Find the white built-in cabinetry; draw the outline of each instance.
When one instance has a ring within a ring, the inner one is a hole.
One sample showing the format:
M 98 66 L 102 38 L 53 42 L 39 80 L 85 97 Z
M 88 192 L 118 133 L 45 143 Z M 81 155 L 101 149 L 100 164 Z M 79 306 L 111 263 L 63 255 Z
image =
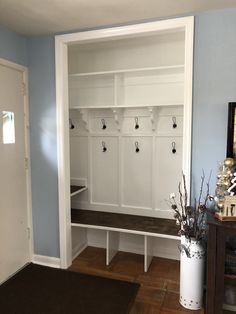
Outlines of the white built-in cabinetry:
M 71 204 L 73 208 L 87 209 L 164 218 L 172 218 L 173 214 L 167 202 L 171 193 L 177 193 L 182 170 L 185 172 L 189 185 L 191 149 L 191 112 L 193 17 L 124 27 L 65 35 L 60 39 L 68 44 L 68 101 L 70 124 L 70 172 L 72 184 L 86 186 L 87 190 L 71 198 Z M 80 238 L 92 238 L 88 231 L 87 235 L 73 227 L 73 233 L 79 233 Z M 73 247 L 78 247 L 77 236 L 72 236 Z
M 177 192 L 178 183 L 181 177 L 182 163 L 184 95 L 185 47 L 185 32 L 181 29 L 177 31 L 151 34 L 136 37 L 79 44 L 69 47 L 68 61 L 69 67 L 69 96 L 70 118 L 74 128 L 70 130 L 71 164 L 71 174 L 73 182 L 89 186 L 88 192 L 73 199 L 74 207 L 162 217 L 173 217 L 169 207 L 166 201 L 172 192 Z

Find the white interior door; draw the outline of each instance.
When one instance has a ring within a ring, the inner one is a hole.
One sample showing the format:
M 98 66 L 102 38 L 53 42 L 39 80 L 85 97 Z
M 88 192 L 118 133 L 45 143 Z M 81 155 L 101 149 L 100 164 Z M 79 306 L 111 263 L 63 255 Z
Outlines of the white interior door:
M 26 153 L 25 112 L 24 72 L 9 66 L 1 64 L 0 59 L 0 283 L 4 281 L 27 263 L 30 258 L 30 243 L 28 233 L 28 210 L 27 187 Z

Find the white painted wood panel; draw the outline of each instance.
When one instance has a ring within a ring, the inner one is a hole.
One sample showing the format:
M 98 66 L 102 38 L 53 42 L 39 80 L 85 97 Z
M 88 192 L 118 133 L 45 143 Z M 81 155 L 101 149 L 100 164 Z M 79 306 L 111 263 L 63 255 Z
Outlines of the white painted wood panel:
M 115 120 L 114 115 L 111 109 L 94 109 L 93 111 L 92 109 L 91 116 L 90 129 L 91 133 L 95 133 L 108 134 L 115 132 L 117 132 L 117 124 Z
M 127 136 L 122 138 L 122 206 L 133 207 L 137 207 L 142 208 L 151 209 L 152 205 L 151 199 L 152 195 L 152 137 L 131 137 Z M 135 143 L 138 143 L 139 151 L 140 152 L 136 152 L 136 148 Z
M 84 106 L 88 107 L 95 106 L 110 106 L 114 105 L 114 77 L 110 75 L 103 75 L 101 76 L 77 77 L 69 79 L 69 103 L 71 108 L 79 106 Z
M 71 232 L 72 230 L 72 259 L 75 259 L 87 245 L 87 229 L 83 228 L 80 228 L 72 227 Z
M 135 68 L 180 64 L 184 64 L 184 31 L 172 32 L 174 33 L 158 34 L 157 32 L 148 36 L 139 36 L 135 38 L 135 36 L 123 39 L 108 40 L 69 47 L 69 73 L 101 71 L 118 70 L 120 69 Z
M 139 76 L 131 75 L 124 76 L 122 85 L 123 101 L 120 105 L 129 106 L 141 105 L 148 106 L 160 104 L 168 104 L 183 103 L 183 87 L 184 87 L 182 75 L 166 75 L 160 76 L 155 74 L 151 75 L 148 73 L 143 73 Z
M 144 272 L 147 272 L 150 265 L 152 261 L 153 257 L 153 237 L 150 237 L 146 235 L 144 237 Z
M 161 136 L 177 136 L 175 135 L 182 136 L 183 134 L 183 116 L 177 115 L 173 112 L 172 115 L 160 116 L 158 117 L 157 122 L 157 128 L 156 130 L 158 135 Z
M 79 136 L 71 136 L 70 139 L 70 167 L 71 177 L 76 178 L 88 178 L 88 139 L 87 137 Z
M 156 237 L 152 237 L 153 256 L 168 258 L 179 260 L 179 254 L 178 245 L 180 242 L 180 240 L 176 240 Z M 144 235 L 133 234 L 122 232 L 121 231 L 119 241 L 119 251 L 130 252 L 135 254 L 139 254 L 144 255 Z M 105 248 L 105 235 L 101 230 L 89 229 L 88 232 L 88 240 L 87 245 L 91 246 L 100 247 L 98 246 Z M 105 264 L 105 258 L 104 261 Z
M 182 137 L 156 137 L 156 153 L 155 162 L 156 166 L 155 179 L 156 197 L 155 208 L 164 211 L 171 211 L 168 202 L 170 193 L 176 193 L 178 196 L 178 183 L 180 182 L 182 173 Z M 172 152 L 172 143 L 176 143 L 176 152 L 174 155 Z
M 119 232 L 109 231 L 107 231 L 107 235 L 106 250 L 106 265 L 109 265 L 113 258 L 116 254 L 118 252 L 119 244 L 119 236 L 120 236 Z
M 103 137 L 95 136 L 91 138 L 91 152 L 90 156 L 91 162 L 91 202 L 97 204 L 105 204 L 118 205 L 118 166 L 118 137 Z M 107 150 L 103 153 L 103 142 Z
M 131 109 L 125 109 L 123 116 L 124 115 L 122 126 L 122 133 L 133 134 L 133 135 L 143 133 L 149 134 L 150 136 L 150 132 L 152 135 L 152 124 L 149 111 L 147 108 L 143 108 L 137 109 L 138 108 L 135 108 Z

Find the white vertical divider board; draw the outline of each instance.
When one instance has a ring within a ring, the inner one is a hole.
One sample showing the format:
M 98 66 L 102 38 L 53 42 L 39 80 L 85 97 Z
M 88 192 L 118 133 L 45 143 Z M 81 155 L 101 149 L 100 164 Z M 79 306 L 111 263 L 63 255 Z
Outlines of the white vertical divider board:
M 91 200 L 91 139 L 90 132 L 88 132 L 87 135 L 88 144 L 87 149 L 88 157 L 87 170 L 88 176 L 87 180 L 88 192 L 88 202 L 92 201 Z M 89 131 L 91 128 L 91 122 L 89 118 L 87 125 L 87 130 Z M 88 117 L 90 118 L 91 114 L 91 112 L 88 112 Z
M 116 108 L 119 104 L 120 87 L 120 82 L 119 77 L 116 73 L 114 76 L 114 105 Z
M 183 137 L 183 154 L 182 167 L 183 171 L 186 176 L 186 186 L 188 191 L 190 191 L 191 185 L 190 181 L 191 181 L 191 155 L 192 123 L 192 96 L 193 74 L 193 52 L 194 44 L 193 46 L 194 38 L 194 17 L 192 17 L 186 22 L 185 29 L 185 65 L 184 70 L 185 68 L 184 75 L 184 113 L 183 132 L 184 136 Z
M 156 166 L 155 160 L 156 144 L 155 138 L 153 135 L 152 140 L 152 172 L 152 178 L 151 176 L 152 184 L 152 202 L 152 210 L 155 210 L 156 198 Z
M 72 227 L 72 259 L 74 259 L 86 248 L 87 244 L 87 229 L 85 228 Z
M 119 245 L 119 236 L 120 236 L 119 232 L 107 230 L 106 233 L 106 265 L 109 265 L 111 261 L 118 251 Z
M 144 236 L 144 272 L 147 272 L 152 260 L 153 256 L 153 237 L 152 237 L 145 235 Z
M 120 134 L 118 139 L 119 143 L 119 163 L 118 180 L 118 203 L 120 209 L 122 205 L 122 191 L 123 187 L 122 182 L 122 138 Z

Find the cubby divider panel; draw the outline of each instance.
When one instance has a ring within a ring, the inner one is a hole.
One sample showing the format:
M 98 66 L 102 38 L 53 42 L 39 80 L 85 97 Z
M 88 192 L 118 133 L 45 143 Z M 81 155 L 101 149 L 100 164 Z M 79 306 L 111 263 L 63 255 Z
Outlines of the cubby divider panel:
M 153 255 L 153 237 L 152 237 L 145 235 L 144 238 L 144 272 L 147 272 L 150 265 L 152 261 Z
M 109 265 L 111 261 L 118 251 L 119 247 L 119 239 L 120 233 L 116 231 L 113 231 L 107 230 L 107 234 L 106 251 L 106 265 Z

